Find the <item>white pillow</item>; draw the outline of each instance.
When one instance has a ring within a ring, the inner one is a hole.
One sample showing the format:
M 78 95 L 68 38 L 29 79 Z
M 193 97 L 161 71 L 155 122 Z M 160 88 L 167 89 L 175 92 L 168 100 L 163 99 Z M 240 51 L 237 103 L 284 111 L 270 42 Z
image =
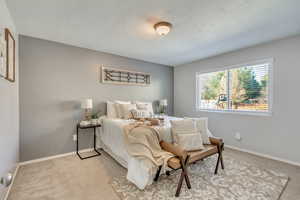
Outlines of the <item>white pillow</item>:
M 119 104 L 120 109 L 121 113 L 121 118 L 126 119 L 131 119 L 133 117 L 131 111 L 131 110 L 136 109 L 136 104 Z
M 172 133 L 173 138 L 174 142 L 181 146 L 186 150 L 197 150 L 204 149 L 201 135 L 199 131 L 198 132 L 195 123 L 192 119 L 184 119 L 182 120 L 170 120 Z
M 208 137 L 214 137 L 212 133 L 211 133 L 209 129 L 207 129 L 207 133 Z
M 119 100 L 115 101 L 115 105 L 117 116 L 118 118 L 122 118 L 122 111 L 120 109 L 120 104 L 131 104 L 131 102 L 129 101 L 117 101 Z
M 196 134 L 179 134 L 178 137 L 178 145 L 182 148 L 187 151 L 191 151 L 200 150 L 204 149 L 202 142 L 202 139 L 200 134 L 198 133 L 194 133 Z
M 137 119 L 140 118 L 145 118 L 150 117 L 150 113 L 146 110 L 132 109 L 131 111 L 133 118 Z
M 209 137 L 210 137 L 209 131 L 208 128 L 208 118 L 202 117 L 204 118 L 188 118 L 186 119 L 191 119 L 195 121 L 197 130 L 198 131 L 201 133 L 203 144 L 211 144 Z
M 141 102 L 137 101 L 135 102 L 137 105 L 137 109 L 142 110 L 147 110 L 151 116 L 152 115 L 154 114 L 152 103 L 153 102 Z
M 107 117 L 110 118 L 118 118 L 117 112 L 116 109 L 115 103 L 110 101 L 107 101 Z

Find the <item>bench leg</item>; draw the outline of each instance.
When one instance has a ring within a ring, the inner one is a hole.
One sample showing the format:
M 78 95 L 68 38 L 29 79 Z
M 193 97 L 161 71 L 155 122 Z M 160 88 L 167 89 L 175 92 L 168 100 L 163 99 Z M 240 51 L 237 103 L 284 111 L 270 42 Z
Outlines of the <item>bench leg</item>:
M 188 175 L 185 171 L 182 171 L 179 181 L 176 192 L 175 196 L 178 197 L 179 197 L 180 194 L 183 181 L 183 179 L 185 179 L 188 189 L 191 189 L 191 186 Z
M 214 173 L 217 174 L 218 172 L 219 165 L 220 161 L 220 154 L 219 152 L 216 166 L 215 171 Z
M 220 159 L 221 163 L 221 167 L 224 171 L 224 167 L 223 158 L 222 155 Z
M 182 159 L 180 159 L 181 167 L 182 171 L 181 174 L 177 188 L 175 196 L 178 197 L 179 197 L 183 181 L 184 178 L 187 185 L 188 189 L 191 189 L 191 186 L 190 181 L 188 176 L 188 172 L 186 168 L 187 163 L 189 158 L 189 156 L 187 156 L 186 161 L 185 159 L 184 163 Z
M 181 189 L 184 176 L 184 172 L 182 171 L 179 181 L 176 192 L 175 196 L 178 197 L 179 197 Z
M 221 146 L 220 155 L 221 166 L 224 171 L 224 169 L 223 157 L 222 153 L 224 149 L 224 142 Z
M 191 189 L 191 186 L 188 175 L 185 171 L 185 176 L 184 174 L 185 179 L 188 189 Z
M 224 166 L 222 153 L 224 146 L 224 144 L 220 145 L 222 146 L 218 146 L 218 158 L 215 170 L 215 174 L 219 173 L 218 172 L 219 164 L 221 161 L 221 168 L 224 169 Z
M 185 161 L 184 165 L 182 165 L 182 170 L 184 174 L 185 179 L 188 189 L 191 189 L 191 185 L 189 180 L 187 168 L 186 169 L 188 159 L 190 157 L 187 157 L 187 159 Z
M 162 168 L 162 166 L 159 166 L 158 170 L 157 171 L 156 175 L 154 179 L 155 183 L 158 179 Z

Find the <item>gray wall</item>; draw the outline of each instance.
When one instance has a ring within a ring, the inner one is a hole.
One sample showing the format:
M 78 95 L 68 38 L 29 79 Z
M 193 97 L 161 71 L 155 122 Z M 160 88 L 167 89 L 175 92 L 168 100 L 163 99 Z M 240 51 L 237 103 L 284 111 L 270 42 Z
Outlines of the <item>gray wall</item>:
M 8 172 L 14 170 L 18 161 L 19 157 L 19 94 L 18 65 L 18 39 L 17 32 L 9 12 L 7 8 L 4 0 L 0 0 L 0 29 L 9 28 L 13 34 L 16 41 L 17 48 L 16 49 L 16 83 L 11 83 L 0 76 L 0 178 Z M 0 184 L 0 199 L 2 199 L 6 192 L 6 189 Z
M 170 112 L 172 112 L 173 104 L 173 68 L 166 66 L 145 62 L 109 54 L 33 38 L 24 36 L 20 36 L 20 131 L 20 151 L 21 161 L 24 161 L 57 154 L 75 151 L 75 144 L 72 139 L 72 135 L 75 134 L 75 127 L 76 123 L 82 116 L 82 111 L 80 108 L 80 99 L 92 98 L 97 111 L 100 110 L 105 113 L 105 100 L 131 100 L 152 101 L 167 98 L 170 104 Z M 151 86 L 132 86 L 101 84 L 99 80 L 101 64 L 132 70 L 151 73 L 152 77 L 152 82 Z M 82 148 L 91 147 L 92 137 L 87 136 L 81 140 Z
M 300 163 L 299 144 L 300 139 L 299 122 L 299 113 L 300 109 L 299 105 L 300 95 L 299 87 L 300 61 L 300 36 L 279 40 L 249 48 L 244 49 L 179 66 L 174 69 L 174 111 L 176 116 L 204 116 L 209 118 L 209 127 L 215 135 L 219 136 L 225 139 L 226 144 L 245 149 L 265 154 Z M 230 66 L 257 60 L 264 58 L 274 58 L 274 86 L 273 115 L 269 117 L 232 114 L 197 112 L 195 106 L 195 76 L 196 72 L 202 72 L 220 67 Z M 241 142 L 234 140 L 234 132 L 240 132 L 243 138 Z

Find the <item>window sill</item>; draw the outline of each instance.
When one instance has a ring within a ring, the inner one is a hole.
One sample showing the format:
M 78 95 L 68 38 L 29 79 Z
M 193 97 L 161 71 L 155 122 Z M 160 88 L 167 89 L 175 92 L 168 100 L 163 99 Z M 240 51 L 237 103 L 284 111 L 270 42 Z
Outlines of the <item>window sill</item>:
M 208 109 L 201 109 L 197 108 L 197 111 L 200 112 L 210 112 L 214 113 L 229 114 L 235 114 L 244 115 L 261 116 L 272 116 L 272 112 L 268 111 L 267 112 L 259 111 L 242 111 L 238 110 L 240 111 L 230 110 L 224 110 Z

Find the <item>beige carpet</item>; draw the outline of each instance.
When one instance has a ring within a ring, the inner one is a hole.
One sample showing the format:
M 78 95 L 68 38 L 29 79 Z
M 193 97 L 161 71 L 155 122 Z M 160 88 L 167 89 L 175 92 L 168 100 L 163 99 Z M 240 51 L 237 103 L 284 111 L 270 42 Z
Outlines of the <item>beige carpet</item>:
M 100 157 L 97 157 L 84 160 L 80 160 L 77 156 L 74 155 L 33 164 L 24 166 L 20 168 L 13 187 L 8 199 L 11 200 L 97 200 L 101 199 L 114 200 L 119 199 L 108 182 L 112 179 L 107 172 L 107 167 L 114 168 L 113 166 L 107 166 L 100 162 Z M 125 170 L 121 173 L 124 174 Z
M 110 184 L 110 181 L 114 178 L 120 177 L 126 174 L 126 170 L 118 164 L 107 154 L 103 152 L 102 156 L 81 161 L 77 156 L 69 156 L 41 162 L 23 166 L 20 167 L 10 194 L 8 200 L 92 200 L 118 200 L 120 199 Z M 278 172 L 282 172 L 286 174 L 291 178 L 280 200 L 300 200 L 300 167 L 298 167 L 275 161 L 270 160 L 248 154 L 226 149 L 225 152 L 225 156 L 229 156 L 237 160 L 250 163 L 261 168 L 268 169 Z
M 180 199 L 219 200 L 253 200 L 257 199 L 264 200 L 278 200 L 288 181 L 288 177 L 284 174 L 280 174 L 270 170 L 263 169 L 251 164 L 233 159 L 228 156 L 224 156 L 226 170 L 220 170 L 218 175 L 214 175 L 214 168 L 218 157 L 214 156 L 192 165 L 188 168 L 189 172 L 189 176 L 192 187 L 191 190 L 187 188 L 185 182 L 182 188 Z M 149 186 L 143 191 L 139 190 L 136 186 L 127 181 L 125 176 L 118 177 L 113 179 L 112 185 L 119 194 L 122 199 L 130 200 L 139 199 L 149 199 L 156 200 L 165 199 L 172 200 L 179 199 L 174 196 L 180 175 L 180 171 L 176 171 L 176 173 L 168 177 L 163 175 L 156 183 Z

